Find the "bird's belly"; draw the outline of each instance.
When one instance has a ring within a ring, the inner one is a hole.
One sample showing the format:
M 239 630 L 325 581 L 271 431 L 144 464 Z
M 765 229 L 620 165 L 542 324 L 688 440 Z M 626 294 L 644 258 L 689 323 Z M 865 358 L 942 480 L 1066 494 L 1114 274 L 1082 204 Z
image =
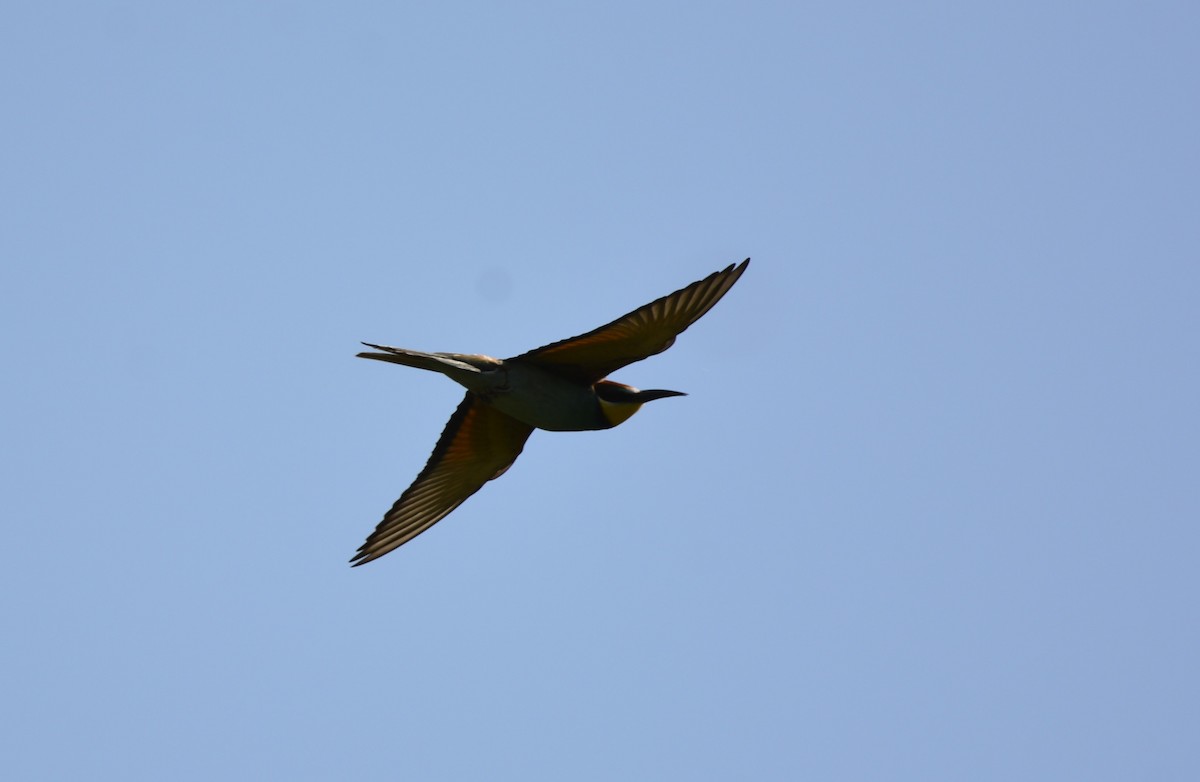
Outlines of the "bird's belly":
M 507 376 L 504 382 L 492 389 L 489 400 L 495 408 L 514 418 L 537 428 L 553 431 L 576 431 L 602 429 L 610 426 L 601 411 L 599 402 L 592 388 L 568 381 L 558 376 L 533 367 L 509 364 L 503 372 Z

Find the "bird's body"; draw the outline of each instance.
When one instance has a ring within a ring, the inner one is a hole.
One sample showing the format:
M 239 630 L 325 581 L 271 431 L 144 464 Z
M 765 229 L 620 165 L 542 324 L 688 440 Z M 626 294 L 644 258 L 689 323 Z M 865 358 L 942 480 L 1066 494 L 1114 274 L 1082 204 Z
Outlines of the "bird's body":
M 612 428 L 627 420 L 646 402 L 683 393 L 675 391 L 638 389 L 606 379 L 609 372 L 667 349 L 679 334 L 709 310 L 734 284 L 750 262 L 746 259 L 586 334 L 539 348 L 505 360 L 482 355 L 426 352 L 363 343 L 379 352 L 363 352 L 359 356 L 442 373 L 467 389 L 466 397 L 449 421 L 424 470 L 398 500 L 351 561 L 358 566 L 384 555 L 439 521 L 488 481 L 500 476 L 516 459 L 534 428 L 555 431 L 582 431 Z
M 609 428 L 617 423 L 604 415 L 604 403 L 598 395 L 594 384 L 587 384 L 567 379 L 558 373 L 515 359 L 500 360 L 488 356 L 441 353 L 429 353 L 367 344 L 384 353 L 366 353 L 361 355 L 379 360 L 438 371 L 445 374 L 482 400 L 501 412 L 534 428 L 552 431 L 583 431 Z

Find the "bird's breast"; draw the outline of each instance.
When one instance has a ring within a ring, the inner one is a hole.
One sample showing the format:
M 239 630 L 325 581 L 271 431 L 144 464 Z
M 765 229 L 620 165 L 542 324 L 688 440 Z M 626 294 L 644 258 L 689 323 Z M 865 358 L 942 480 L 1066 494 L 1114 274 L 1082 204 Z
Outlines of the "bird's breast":
M 610 428 L 613 424 L 602 413 L 599 400 L 590 385 L 580 384 L 543 369 L 518 362 L 507 361 L 496 373 L 495 381 L 487 397 L 489 402 L 500 411 L 520 421 L 541 429 L 553 431 L 578 431 Z

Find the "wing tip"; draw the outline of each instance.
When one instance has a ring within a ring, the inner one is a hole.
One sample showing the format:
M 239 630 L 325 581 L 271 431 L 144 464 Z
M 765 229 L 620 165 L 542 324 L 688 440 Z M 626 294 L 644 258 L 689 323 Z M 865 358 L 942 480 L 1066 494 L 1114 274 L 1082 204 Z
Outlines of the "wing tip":
M 348 561 L 351 567 L 357 567 L 372 561 L 382 555 L 377 552 L 373 552 L 368 550 L 370 546 L 371 540 L 369 539 L 361 545 L 352 558 Z

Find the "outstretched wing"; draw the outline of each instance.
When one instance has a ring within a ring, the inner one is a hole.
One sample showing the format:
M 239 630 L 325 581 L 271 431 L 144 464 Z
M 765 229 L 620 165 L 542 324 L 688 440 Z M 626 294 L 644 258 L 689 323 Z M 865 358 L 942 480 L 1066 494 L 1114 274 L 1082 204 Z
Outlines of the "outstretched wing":
M 590 332 L 538 348 L 511 359 L 548 368 L 581 382 L 590 384 L 604 378 L 617 369 L 666 350 L 674 343 L 676 337 L 711 309 L 733 286 L 748 266 L 748 258 L 740 264 L 730 266 L 684 288 L 654 301 Z
M 446 516 L 489 481 L 502 475 L 518 457 L 533 428 L 502 413 L 469 392 L 446 426 L 424 469 L 388 512 L 351 561 L 356 566 L 377 559 L 412 539 Z

